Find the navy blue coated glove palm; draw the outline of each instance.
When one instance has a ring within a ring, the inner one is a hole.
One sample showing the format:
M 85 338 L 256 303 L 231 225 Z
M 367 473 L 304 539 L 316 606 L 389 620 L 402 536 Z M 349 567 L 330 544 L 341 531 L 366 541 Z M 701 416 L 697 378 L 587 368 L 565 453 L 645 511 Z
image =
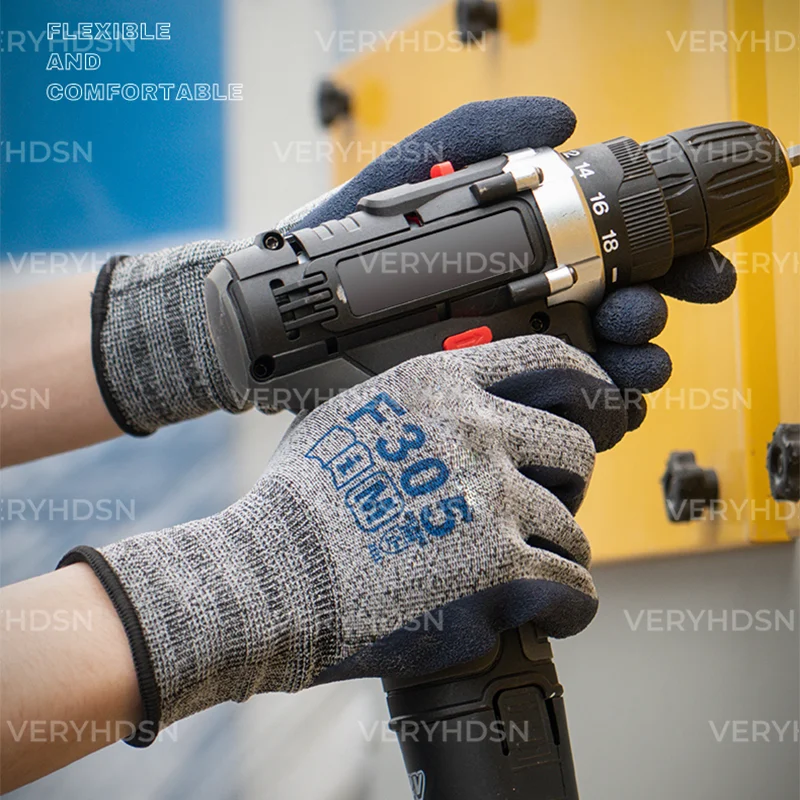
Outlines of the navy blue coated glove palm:
M 339 219 L 355 211 L 358 203 L 364 196 L 401 185 L 428 179 L 434 152 L 438 161 L 450 161 L 456 170 L 513 150 L 531 147 L 557 147 L 567 140 L 574 131 L 576 119 L 572 110 L 561 101 L 547 97 L 511 97 L 465 104 L 411 134 L 370 163 L 346 184 L 296 212 L 281 224 L 281 228 L 311 227 L 332 219 Z

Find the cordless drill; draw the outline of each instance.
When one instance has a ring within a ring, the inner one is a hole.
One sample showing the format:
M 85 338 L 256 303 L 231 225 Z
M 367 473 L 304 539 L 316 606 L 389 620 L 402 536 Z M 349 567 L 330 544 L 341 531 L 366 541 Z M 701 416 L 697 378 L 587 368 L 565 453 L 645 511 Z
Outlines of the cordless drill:
M 432 166 L 430 179 L 368 195 L 347 217 L 285 234 L 274 230 L 259 235 L 254 245 L 220 260 L 206 279 L 206 300 L 211 334 L 220 362 L 238 392 L 263 408 L 312 409 L 325 399 L 414 356 L 533 333 L 548 333 L 590 353 L 595 349 L 590 313 L 610 290 L 662 277 L 677 256 L 698 252 L 738 234 L 770 216 L 787 196 L 800 155 L 800 146 L 787 150 L 768 129 L 735 121 L 682 130 L 640 145 L 627 136 L 561 153 L 547 147 L 518 150 L 455 171 L 448 162 Z M 572 800 L 578 796 L 562 695 L 547 639 L 530 624 L 501 634 L 493 651 L 475 661 L 432 675 L 384 679 L 394 731 L 398 732 L 415 800 L 525 799 L 530 800 Z M 471 722 L 498 736 L 404 736 L 410 724 L 424 730 L 446 732 L 448 724 L 469 732 Z M 384 536 L 364 546 L 394 548 L 398 537 Z

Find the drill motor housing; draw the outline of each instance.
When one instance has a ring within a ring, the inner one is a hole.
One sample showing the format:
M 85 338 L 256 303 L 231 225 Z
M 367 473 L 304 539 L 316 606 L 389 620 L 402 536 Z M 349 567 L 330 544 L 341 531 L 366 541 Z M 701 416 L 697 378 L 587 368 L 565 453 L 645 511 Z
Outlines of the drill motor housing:
M 206 280 L 206 298 L 211 336 L 222 365 L 237 391 L 263 408 L 311 409 L 334 394 L 419 354 L 532 333 L 553 334 L 590 353 L 594 348 L 589 312 L 609 290 L 663 276 L 675 256 L 696 252 L 739 233 L 771 215 L 788 193 L 792 173 L 786 152 L 770 130 L 745 123 L 723 123 L 674 133 L 641 145 L 625 137 L 559 154 L 549 148 L 523 149 L 451 172 L 437 164 L 437 177 L 370 195 L 347 217 L 285 234 L 271 230 L 258 236 L 254 245 L 220 260 Z

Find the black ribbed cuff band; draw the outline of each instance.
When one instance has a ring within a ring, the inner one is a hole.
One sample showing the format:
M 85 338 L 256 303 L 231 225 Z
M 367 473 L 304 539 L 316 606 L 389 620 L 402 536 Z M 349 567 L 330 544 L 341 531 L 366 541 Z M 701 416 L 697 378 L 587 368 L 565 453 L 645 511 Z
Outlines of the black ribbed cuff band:
M 121 620 L 130 646 L 134 664 L 142 703 L 143 717 L 134 734 L 123 741 L 135 747 L 148 747 L 156 738 L 159 731 L 161 712 L 161 698 L 151 658 L 138 615 L 127 593 L 115 573 L 100 552 L 88 546 L 78 546 L 67 553 L 59 562 L 57 569 L 76 563 L 85 563 L 90 566 L 111 600 Z
M 110 415 L 121 430 L 127 434 L 138 437 L 149 436 L 149 432 L 134 427 L 127 421 L 109 389 L 108 380 L 101 344 L 101 335 L 107 312 L 111 278 L 114 267 L 128 256 L 118 255 L 111 258 L 103 267 L 98 274 L 92 298 L 91 309 L 92 331 L 92 358 L 94 370 L 100 392 Z

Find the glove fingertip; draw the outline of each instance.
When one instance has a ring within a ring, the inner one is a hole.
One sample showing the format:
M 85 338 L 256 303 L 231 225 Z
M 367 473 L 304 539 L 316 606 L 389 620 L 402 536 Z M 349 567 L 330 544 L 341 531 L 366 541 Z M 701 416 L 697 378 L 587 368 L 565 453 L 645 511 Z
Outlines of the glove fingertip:
M 668 272 L 661 277 L 650 282 L 656 289 L 678 300 L 700 304 L 714 304 L 722 302 L 732 295 L 736 287 L 737 277 L 734 265 L 716 249 L 711 248 L 700 253 L 691 254 L 677 258 Z
M 617 386 L 624 390 L 636 389 L 645 393 L 657 390 L 666 383 L 672 373 L 672 363 L 669 355 L 663 348 L 651 343 L 640 346 L 633 347 L 611 343 L 604 343 L 599 346 L 595 359 L 607 373 Z
M 564 102 L 556 98 L 544 96 L 545 97 L 521 97 L 508 99 L 521 101 L 520 110 L 528 115 L 529 119 L 535 119 L 542 143 L 552 146 L 558 146 L 571 137 L 577 124 L 577 119 L 573 110 Z M 532 142 L 531 145 L 542 146 Z
M 593 324 L 595 332 L 601 338 L 614 343 L 626 345 L 643 345 L 662 332 L 666 324 L 668 315 L 667 305 L 661 294 L 651 286 L 645 284 L 621 289 L 610 293 L 593 315 Z
M 576 123 L 575 113 L 563 102 L 553 97 L 516 96 L 466 103 L 411 133 L 368 164 L 335 194 L 328 196 L 301 219 L 293 219 L 290 227 L 312 227 L 331 219 L 339 219 L 353 212 L 363 196 L 406 183 L 418 182 L 428 178 L 430 167 L 438 161 L 449 161 L 458 169 L 515 150 L 531 147 L 558 146 L 572 136 Z
M 527 96 L 515 96 L 483 101 L 475 101 L 462 105 L 409 137 L 433 141 L 440 146 L 444 160 L 450 160 L 457 169 L 510 151 L 529 147 L 558 146 L 572 135 L 576 124 L 575 114 L 564 102 L 551 97 Z
M 553 368 L 527 371 L 513 375 L 486 388 L 489 393 L 506 400 L 548 412 L 581 426 L 591 437 L 596 451 L 601 452 L 610 449 L 622 439 L 627 429 L 627 418 L 624 401 L 618 388 L 604 380 L 573 368 Z
M 646 418 L 648 409 L 646 400 L 641 392 L 634 392 L 628 391 L 626 394 L 628 421 L 628 432 L 632 432 L 638 429 L 642 424 Z

